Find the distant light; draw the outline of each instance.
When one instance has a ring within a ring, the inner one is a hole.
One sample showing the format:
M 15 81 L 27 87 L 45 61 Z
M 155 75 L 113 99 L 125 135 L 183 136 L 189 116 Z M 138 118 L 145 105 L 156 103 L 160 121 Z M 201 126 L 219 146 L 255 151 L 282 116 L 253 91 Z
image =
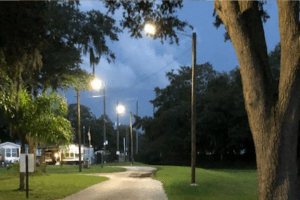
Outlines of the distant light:
M 144 28 L 147 33 L 154 35 L 156 31 L 155 28 L 155 26 L 151 24 L 149 24 L 149 23 L 145 25 L 145 28 Z
M 91 82 L 91 84 L 93 89 L 98 90 L 101 88 L 102 84 L 100 80 L 96 78 Z
M 56 153 L 54 155 L 56 159 L 58 157 L 58 153 Z
M 124 113 L 125 109 L 126 108 L 122 105 L 118 105 L 116 108 L 118 114 Z

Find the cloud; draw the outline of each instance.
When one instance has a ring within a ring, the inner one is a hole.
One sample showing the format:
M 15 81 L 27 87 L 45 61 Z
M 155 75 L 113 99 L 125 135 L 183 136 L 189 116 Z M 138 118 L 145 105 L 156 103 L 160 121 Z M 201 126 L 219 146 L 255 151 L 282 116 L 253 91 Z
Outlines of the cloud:
M 191 48 L 191 39 L 187 37 L 182 37 L 179 46 L 175 44 L 171 45 L 166 41 L 164 45 L 161 44 L 160 39 L 154 40 L 149 36 L 143 34 L 143 38 L 138 39 L 132 38 L 125 28 L 118 36 L 120 41 L 114 42 L 107 40 L 108 47 L 116 54 L 116 61 L 108 64 L 105 57 L 101 57 L 100 65 L 96 67 L 96 75 L 105 80 L 107 87 L 121 88 L 125 88 L 148 89 L 152 90 L 156 87 L 164 87 L 169 83 L 165 75 L 169 71 L 172 69 L 177 69 L 185 63 L 190 63 L 192 53 L 188 52 L 182 56 L 182 54 Z M 82 9 L 87 10 L 93 8 L 103 10 L 104 8 L 103 3 L 99 4 L 82 2 L 81 4 Z M 89 66 L 89 59 L 87 55 L 86 57 L 83 57 L 84 62 L 82 67 L 91 73 L 92 70 Z M 118 9 L 113 17 L 118 21 L 122 18 L 122 11 Z

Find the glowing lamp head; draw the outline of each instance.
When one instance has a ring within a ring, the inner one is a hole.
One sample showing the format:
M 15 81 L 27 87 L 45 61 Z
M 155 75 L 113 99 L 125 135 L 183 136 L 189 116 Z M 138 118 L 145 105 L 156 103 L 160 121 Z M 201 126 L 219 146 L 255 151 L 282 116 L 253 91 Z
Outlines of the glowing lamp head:
M 58 153 L 55 153 L 54 156 L 56 159 L 58 157 Z
M 116 108 L 118 114 L 120 114 L 124 113 L 125 109 L 126 108 L 122 105 L 118 105 Z
M 155 28 L 155 26 L 151 24 L 149 24 L 149 23 L 145 25 L 145 28 L 144 28 L 147 33 L 154 35 L 156 31 Z
M 91 83 L 92 88 L 96 90 L 99 90 L 101 88 L 102 84 L 100 80 L 95 78 Z

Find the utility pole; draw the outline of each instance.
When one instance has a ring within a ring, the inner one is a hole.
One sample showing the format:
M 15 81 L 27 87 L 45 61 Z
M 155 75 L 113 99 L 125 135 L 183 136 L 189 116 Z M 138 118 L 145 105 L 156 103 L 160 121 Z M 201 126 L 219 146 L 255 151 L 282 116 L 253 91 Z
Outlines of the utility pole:
M 117 152 L 119 152 L 119 114 L 117 111 Z M 118 100 L 117 102 L 117 108 L 118 106 Z
M 126 157 L 129 161 L 129 137 L 128 130 L 128 126 L 126 126 L 126 150 L 127 156 Z
M 196 55 L 196 33 L 194 32 L 192 36 L 192 75 L 191 80 L 192 78 L 191 93 L 191 185 L 195 185 L 195 177 L 196 157 L 196 109 L 195 90 L 195 75 Z
M 132 122 L 132 112 L 130 112 L 130 127 L 131 141 L 131 156 L 132 166 L 134 161 L 133 155 L 134 151 L 133 153 L 133 137 Z
M 103 125 L 104 139 L 104 155 L 106 152 L 106 111 L 105 96 L 105 87 L 103 87 L 103 103 L 104 109 L 103 107 L 104 113 L 104 121 Z
M 136 128 L 136 154 L 138 154 L 138 132 Z M 138 116 L 138 101 L 136 101 L 136 116 Z
M 78 120 L 78 132 L 79 148 L 79 172 L 83 171 L 82 170 L 81 159 L 81 133 L 80 126 L 81 128 L 80 119 L 80 98 L 79 91 L 77 91 L 77 104 Z

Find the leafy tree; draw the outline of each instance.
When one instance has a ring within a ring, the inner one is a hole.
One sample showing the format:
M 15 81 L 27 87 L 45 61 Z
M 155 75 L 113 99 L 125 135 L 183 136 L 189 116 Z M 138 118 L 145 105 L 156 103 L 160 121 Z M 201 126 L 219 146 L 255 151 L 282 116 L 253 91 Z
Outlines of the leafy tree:
M 70 1 L 62 2 L 51 1 L 47 3 L 47 9 L 45 14 L 46 28 L 47 32 L 45 40 L 45 44 L 42 52 L 43 60 L 43 67 L 40 72 L 36 74 L 34 86 L 38 84 L 38 88 L 43 88 L 50 86 L 54 89 L 63 87 L 63 83 L 65 80 L 65 74 L 77 76 L 76 72 L 79 68 L 79 64 L 81 64 L 81 52 L 84 55 L 90 54 L 90 63 L 93 68 L 93 76 L 94 74 L 94 68 L 100 61 L 100 56 L 106 56 L 109 62 L 115 59 L 115 55 L 108 47 L 106 43 L 108 38 L 112 41 L 118 41 L 117 34 L 121 32 L 119 28 L 115 26 L 115 20 L 99 11 L 94 10 L 86 12 L 81 12 L 78 7 L 79 3 Z
M 280 34 L 281 52 L 280 71 L 279 86 L 277 88 L 271 72 L 263 26 L 263 22 L 266 18 L 263 11 L 263 3 L 256 1 L 214 1 L 214 8 L 218 16 L 218 20 L 224 24 L 238 57 L 243 86 L 243 92 L 248 119 L 255 146 L 257 167 L 258 171 L 259 193 L 259 199 L 297 199 L 298 191 L 297 185 L 299 181 L 297 177 L 297 143 L 299 119 L 300 78 L 298 73 L 300 65 L 299 54 L 299 1 L 278 1 L 278 17 Z M 124 27 L 128 27 L 135 36 L 140 32 L 146 22 L 153 19 L 158 31 L 154 38 L 160 36 L 174 38 L 176 34 L 173 29 L 178 29 L 180 22 L 174 14 L 177 8 L 182 8 L 182 2 L 176 2 L 164 1 L 158 5 L 153 2 L 142 1 L 130 3 L 110 1 L 105 4 L 113 11 L 122 5 L 125 13 L 122 23 Z M 163 24 L 155 23 L 169 17 L 177 19 L 174 21 L 167 21 Z M 181 30 L 188 24 L 182 23 Z
M 139 128 L 142 127 L 145 132 L 145 136 L 147 143 L 148 143 L 144 149 L 149 148 L 147 153 L 151 154 L 151 160 L 157 162 L 162 158 L 161 154 L 166 155 L 173 155 L 171 156 L 165 156 L 162 160 L 168 163 L 172 163 L 176 158 L 176 154 L 178 159 L 186 162 L 188 158 L 186 155 L 189 154 L 190 148 L 190 108 L 191 68 L 189 67 L 181 67 L 176 74 L 173 70 L 166 75 L 171 83 L 165 88 L 155 88 L 156 98 L 151 101 L 157 109 L 155 113 L 155 118 L 145 118 L 141 119 L 136 117 L 135 127 Z M 197 84 L 196 90 L 198 101 L 205 94 L 207 83 L 217 74 L 212 68 L 211 64 L 206 63 L 202 65 L 198 65 L 196 69 L 198 75 L 196 80 Z M 150 145 L 154 145 L 156 148 L 151 147 Z M 164 159 L 168 157 L 168 160 Z
M 10 102 L 6 101 L 5 104 L 1 104 L 2 110 L 4 106 L 5 113 L 8 117 L 13 128 L 18 132 L 22 142 L 22 146 L 27 142 L 29 146 L 29 152 L 34 154 L 35 157 L 36 149 L 38 144 L 45 144 L 52 143 L 58 145 L 67 143 L 71 140 L 72 136 L 72 131 L 70 122 L 64 117 L 67 113 L 67 105 L 64 99 L 52 92 L 48 95 L 45 93 L 40 94 L 39 96 L 34 98 L 31 94 L 27 93 L 27 91 L 23 89 L 20 94 L 20 99 L 18 115 L 16 109 L 16 105 L 12 98 Z M 8 96 L 8 94 L 1 94 L 1 97 Z M 5 107 L 9 107 L 9 109 L 5 109 Z M 3 99 L 0 100 L 3 102 Z

